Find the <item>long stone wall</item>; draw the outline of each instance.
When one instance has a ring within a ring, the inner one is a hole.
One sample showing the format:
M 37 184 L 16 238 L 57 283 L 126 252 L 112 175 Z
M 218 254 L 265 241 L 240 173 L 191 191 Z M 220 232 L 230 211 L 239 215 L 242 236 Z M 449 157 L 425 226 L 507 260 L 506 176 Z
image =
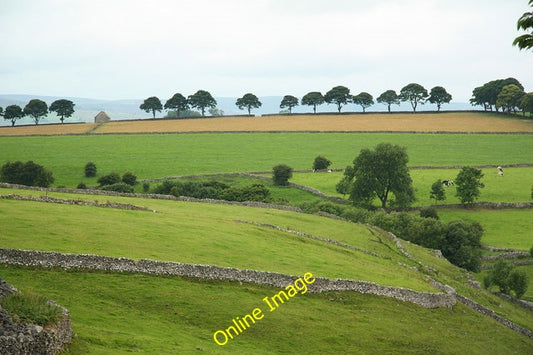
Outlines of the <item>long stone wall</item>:
M 52 301 L 48 301 L 52 304 L 61 308 L 63 312 L 61 319 L 55 323 L 44 327 L 34 324 L 19 322 L 15 322 L 7 311 L 0 306 L 0 354 L 56 354 L 62 351 L 66 345 L 71 342 L 73 334 L 71 326 L 71 319 L 68 310 Z M 0 278 L 0 299 L 10 294 L 18 292 L 14 287 L 6 283 Z
M 54 252 L 33 251 L 10 249 L 0 249 L 0 263 L 29 266 L 36 266 L 48 268 L 59 267 L 66 269 L 101 270 L 119 272 L 130 272 L 160 275 L 169 275 L 217 280 L 227 280 L 267 285 L 282 288 L 294 282 L 300 276 L 295 276 L 278 273 L 207 265 L 189 264 L 174 262 L 166 262 L 143 259 L 137 261 L 130 259 L 109 257 L 86 254 L 65 254 Z M 457 303 L 453 294 L 420 292 L 399 287 L 383 286 L 370 282 L 340 279 L 331 280 L 326 278 L 318 277 L 309 289 L 310 293 L 318 293 L 332 291 L 352 291 L 389 297 L 416 304 L 426 308 L 452 307 Z

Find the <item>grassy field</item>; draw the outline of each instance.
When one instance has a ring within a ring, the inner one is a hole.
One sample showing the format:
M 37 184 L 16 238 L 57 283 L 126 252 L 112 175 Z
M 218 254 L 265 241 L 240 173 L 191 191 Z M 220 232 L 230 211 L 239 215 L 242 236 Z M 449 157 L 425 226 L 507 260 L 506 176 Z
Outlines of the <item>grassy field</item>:
M 279 290 L 255 285 L 138 275 L 32 270 L 15 267 L 1 267 L 2 276 L 22 290 L 31 289 L 57 301 L 68 308 L 73 316 L 73 330 L 77 334 L 69 353 L 119 354 L 132 352 L 168 354 L 200 352 L 217 353 L 244 353 L 265 354 L 294 352 L 307 353 L 527 353 L 533 352 L 533 341 L 458 304 L 454 309 L 428 309 L 382 297 L 345 292 L 299 295 L 266 316 L 225 346 L 216 345 L 212 337 L 214 332 L 228 326 L 233 318 L 248 313 L 255 307 L 262 307 L 262 298 Z
M 351 163 L 363 148 L 372 148 L 383 141 L 406 146 L 411 166 L 445 166 L 466 165 L 532 163 L 533 135 L 481 134 L 405 134 L 369 133 L 362 134 L 348 133 L 252 133 L 222 134 L 172 134 L 26 137 L 0 137 L 0 165 L 7 161 L 30 160 L 43 165 L 54 173 L 56 180 L 55 185 L 75 186 L 81 181 L 94 186 L 96 179 L 84 179 L 83 168 L 88 161 L 96 162 L 99 174 L 107 174 L 113 171 L 119 172 L 132 171 L 141 179 L 207 173 L 254 171 L 271 171 L 273 166 L 283 163 L 297 169 L 311 169 L 314 158 L 318 155 L 324 155 L 334 162 L 332 168 L 343 168 Z
M 533 168 L 529 167 L 523 167 L 519 168 L 504 168 L 504 177 L 498 176 L 496 168 L 487 168 L 481 169 L 484 175 L 481 181 L 484 183 L 485 187 L 481 189 L 481 195 L 477 201 L 498 202 L 526 202 L 531 201 L 531 189 L 533 185 Z M 414 204 L 416 206 L 427 206 L 437 204 L 457 204 L 461 202 L 456 195 L 456 187 L 445 188 L 446 200 L 437 202 L 429 198 L 432 184 L 438 180 L 454 180 L 461 169 L 411 169 L 410 173 L 413 183 L 417 200 Z M 291 182 L 301 185 L 312 187 L 328 195 L 333 196 L 342 197 L 344 196 L 336 192 L 335 187 L 337 183 L 343 178 L 343 172 L 333 172 L 331 173 L 294 173 Z
M 262 270 L 298 275 L 310 270 L 317 276 L 366 280 L 388 285 L 405 287 L 426 291 L 434 290 L 421 274 L 408 269 L 396 267 L 398 261 L 410 263 L 389 249 L 387 244 L 376 243 L 376 238 L 364 226 L 347 223 L 317 216 L 289 212 L 232 206 L 152 200 L 139 200 L 134 202 L 159 212 L 129 211 L 83 206 L 74 206 L 23 201 L 0 200 L 0 221 L 3 226 L 0 237 L 2 247 L 75 253 L 85 253 L 137 259 L 141 258 Z M 259 223 L 267 223 L 340 241 L 360 248 L 378 253 L 378 257 L 263 227 L 234 221 L 237 219 Z M 33 214 L 34 210 L 40 210 L 39 214 Z

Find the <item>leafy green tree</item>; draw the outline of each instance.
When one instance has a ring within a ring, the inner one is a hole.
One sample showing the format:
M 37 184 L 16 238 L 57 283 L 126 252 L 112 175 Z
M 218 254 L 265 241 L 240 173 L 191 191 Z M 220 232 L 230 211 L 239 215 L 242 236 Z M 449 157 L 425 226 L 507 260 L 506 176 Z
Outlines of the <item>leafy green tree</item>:
M 530 116 L 533 116 L 533 92 L 531 92 L 524 95 L 523 96 L 520 102 L 520 108 L 521 108 L 524 115 L 525 117 L 526 112 L 530 114 Z
M 240 110 L 247 109 L 249 116 L 251 113 L 251 109 L 254 108 L 258 108 L 262 106 L 262 104 L 259 99 L 255 95 L 251 93 L 246 93 L 242 98 L 238 98 L 236 102 L 236 105 Z
M 338 112 L 340 113 L 343 105 L 345 105 L 351 102 L 351 98 L 350 91 L 347 87 L 341 86 L 336 86 L 326 93 L 324 97 L 325 102 L 329 104 L 333 104 L 337 105 Z
M 530 33 L 525 34 L 518 37 L 513 41 L 513 45 L 518 46 L 520 50 L 525 49 L 529 49 L 533 48 L 533 11 L 529 12 L 526 12 L 521 16 L 517 22 L 517 30 L 529 31 Z M 528 4 L 533 8 L 533 0 L 529 0 Z
M 511 271 L 508 282 L 510 290 L 514 291 L 516 298 L 521 298 L 526 292 L 528 288 L 529 283 L 529 279 L 525 271 L 517 268 Z
M 524 90 L 523 86 L 517 79 L 513 78 L 508 78 L 506 79 L 501 79 L 493 80 L 484 84 L 483 86 L 475 88 L 472 93 L 473 97 L 470 99 L 470 103 L 474 106 L 478 105 L 483 106 L 485 110 L 489 110 L 492 111 L 494 105 L 497 112 L 499 108 L 496 105 L 497 97 L 502 90 L 504 86 L 514 84 L 520 88 L 520 89 Z
M 153 96 L 146 99 L 144 101 L 139 107 L 142 111 L 143 110 L 148 113 L 152 112 L 153 116 L 154 119 L 155 117 L 156 110 L 157 112 L 161 112 L 163 108 L 161 101 L 157 97 Z
M 493 267 L 484 280 L 484 287 L 488 288 L 493 285 L 497 286 L 502 293 L 509 294 L 510 289 L 509 284 L 509 277 L 514 266 L 509 263 L 502 258 L 499 258 Z
M 511 84 L 504 86 L 500 92 L 497 97 L 496 106 L 498 108 L 502 108 L 503 113 L 506 111 L 510 113 L 511 111 L 515 112 L 517 107 L 520 106 L 522 98 L 525 94 L 521 88 L 514 84 Z
M 391 110 L 391 105 L 394 104 L 398 105 L 400 104 L 400 100 L 397 94 L 394 90 L 388 90 L 384 92 L 377 98 L 377 102 L 387 104 L 388 111 L 390 114 Z
M 176 93 L 169 99 L 165 102 L 164 109 L 167 110 L 175 110 L 176 112 L 176 117 L 180 117 L 180 113 L 183 111 L 187 110 L 189 107 L 188 102 L 186 97 L 179 93 Z
M 280 164 L 273 167 L 273 180 L 275 185 L 280 186 L 285 186 L 289 184 L 288 181 L 292 176 L 292 171 L 294 170 L 290 167 L 284 164 Z
M 95 163 L 91 162 L 89 162 L 84 166 L 85 177 L 95 177 L 97 172 L 97 168 Z
M 316 110 L 318 105 L 322 105 L 325 102 L 324 97 L 320 92 L 310 92 L 303 96 L 300 104 L 308 106 L 313 106 L 313 111 L 316 115 Z
M 435 199 L 435 201 L 441 201 L 446 199 L 445 192 L 442 181 L 439 179 L 432 184 L 430 194 L 430 199 Z
M 484 188 L 484 185 L 481 181 L 481 179 L 484 175 L 480 169 L 475 168 L 466 166 L 461 169 L 457 176 L 455 181 L 456 189 L 456 196 L 460 198 L 462 204 L 468 204 L 472 203 L 479 197 L 481 188 Z
M 448 223 L 442 248 L 441 249 L 443 255 L 453 264 L 475 272 L 479 271 L 481 266 L 481 256 L 480 243 L 483 233 L 483 229 L 479 223 L 470 223 L 463 221 L 453 221 Z
M 12 126 L 14 126 L 16 121 L 24 117 L 24 113 L 21 107 L 17 105 L 11 105 L 6 107 L 4 114 L 4 119 L 7 120 L 11 121 Z
M 122 183 L 124 183 L 133 186 L 137 183 L 137 179 L 136 175 L 132 172 L 128 172 L 130 171 L 126 172 L 125 172 L 122 177 Z
M 287 95 L 285 96 L 284 96 L 280 104 L 280 108 L 287 108 L 289 111 L 289 113 L 292 113 L 292 108 L 298 106 L 299 104 L 299 99 L 291 95 Z
M 343 177 L 340 182 L 336 184 L 336 191 L 344 196 L 351 193 L 351 189 L 353 184 L 353 181 L 355 174 L 354 168 L 351 166 L 347 166 L 344 171 Z
M 399 99 L 402 101 L 410 102 L 414 112 L 416 112 L 416 109 L 419 103 L 424 104 L 426 99 L 428 98 L 428 94 L 426 89 L 422 85 L 415 83 L 410 83 L 401 89 L 399 96 Z
M 0 116 L 2 116 L 3 118 L 4 114 L 4 110 L 1 106 L 0 109 Z
M 437 105 L 438 111 L 440 111 L 442 103 L 449 103 L 452 99 L 452 95 L 449 94 L 444 87 L 440 86 L 436 86 L 431 89 L 429 98 L 427 100 L 431 103 L 436 103 Z
M 323 170 L 328 168 L 332 163 L 330 160 L 323 156 L 317 156 L 314 161 L 313 164 L 313 170 Z
M 19 184 L 29 186 L 49 187 L 54 181 L 53 174 L 42 166 L 31 161 L 24 163 L 20 161 L 12 162 L 8 162 L 3 165 L 0 170 L 0 181 L 15 184 Z
M 381 143 L 376 146 L 375 150 L 366 149 L 362 149 L 360 153 L 354 160 L 353 175 L 355 180 L 352 184 L 350 198 L 354 203 L 370 204 L 376 196 L 381 202 L 381 208 L 387 208 L 387 201 L 391 193 L 395 196 L 394 204 L 398 206 L 408 206 L 415 200 L 414 191 L 411 178 L 407 167 L 408 157 L 406 152 L 406 148 L 388 143 Z
M 25 106 L 23 111 L 25 116 L 31 116 L 33 119 L 36 125 L 38 125 L 40 119 L 48 114 L 48 108 L 47 104 L 43 101 L 38 99 L 33 99 Z
M 189 104 L 192 108 L 196 108 L 200 110 L 202 117 L 204 117 L 206 108 L 211 108 L 216 107 L 217 101 L 212 97 L 210 93 L 204 90 L 199 90 L 194 94 L 189 96 L 188 99 Z
M 75 112 L 74 108 L 75 104 L 72 101 L 64 99 L 60 99 L 53 102 L 50 106 L 49 111 L 52 112 L 56 112 L 57 115 L 60 116 L 60 120 L 63 125 L 64 118 L 66 117 L 67 118 L 71 117 L 74 112 Z
M 361 92 L 361 93 L 352 97 L 352 102 L 357 105 L 361 106 L 363 110 L 364 113 L 366 109 L 374 104 L 373 96 L 370 94 L 366 92 Z

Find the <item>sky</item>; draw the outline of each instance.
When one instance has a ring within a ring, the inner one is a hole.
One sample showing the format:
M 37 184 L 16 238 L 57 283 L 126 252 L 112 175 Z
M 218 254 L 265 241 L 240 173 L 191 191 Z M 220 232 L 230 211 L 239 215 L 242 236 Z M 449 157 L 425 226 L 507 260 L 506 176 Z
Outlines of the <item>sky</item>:
M 304 95 L 311 91 L 326 92 L 336 85 L 347 86 L 353 95 L 365 91 L 376 97 L 390 88 L 399 92 L 402 87 L 415 81 L 429 90 L 435 86 L 444 86 L 456 102 L 467 102 L 474 88 L 494 79 L 516 77 L 528 92 L 533 91 L 533 51 L 521 51 L 511 43 L 520 34 L 515 23 L 525 11 L 531 11 L 525 0 L 155 0 L 0 0 L 0 94 L 19 94 L 106 99 L 141 99 L 157 95 L 163 102 L 177 92 L 187 96 L 200 89 L 209 91 L 214 97 L 240 97 L 247 93 L 263 96 Z

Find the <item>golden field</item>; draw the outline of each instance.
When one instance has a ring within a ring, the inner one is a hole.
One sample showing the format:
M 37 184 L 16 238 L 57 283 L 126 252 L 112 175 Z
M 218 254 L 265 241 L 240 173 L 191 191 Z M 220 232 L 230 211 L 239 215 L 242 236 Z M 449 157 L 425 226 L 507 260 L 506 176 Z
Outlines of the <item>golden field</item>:
M 492 132 L 496 133 L 513 132 L 524 132 L 533 133 L 533 120 L 481 112 L 456 112 L 452 113 L 435 113 L 397 114 L 379 113 L 336 115 L 282 115 L 259 117 L 233 117 L 185 119 L 118 121 L 112 121 L 96 127 L 93 123 L 81 124 L 49 125 L 10 127 L 0 127 L 0 136 L 15 135 L 50 135 L 95 133 L 100 134 L 127 133 L 169 133 L 192 132 L 273 132 L 282 131 L 295 132 L 299 131 L 328 132 Z

